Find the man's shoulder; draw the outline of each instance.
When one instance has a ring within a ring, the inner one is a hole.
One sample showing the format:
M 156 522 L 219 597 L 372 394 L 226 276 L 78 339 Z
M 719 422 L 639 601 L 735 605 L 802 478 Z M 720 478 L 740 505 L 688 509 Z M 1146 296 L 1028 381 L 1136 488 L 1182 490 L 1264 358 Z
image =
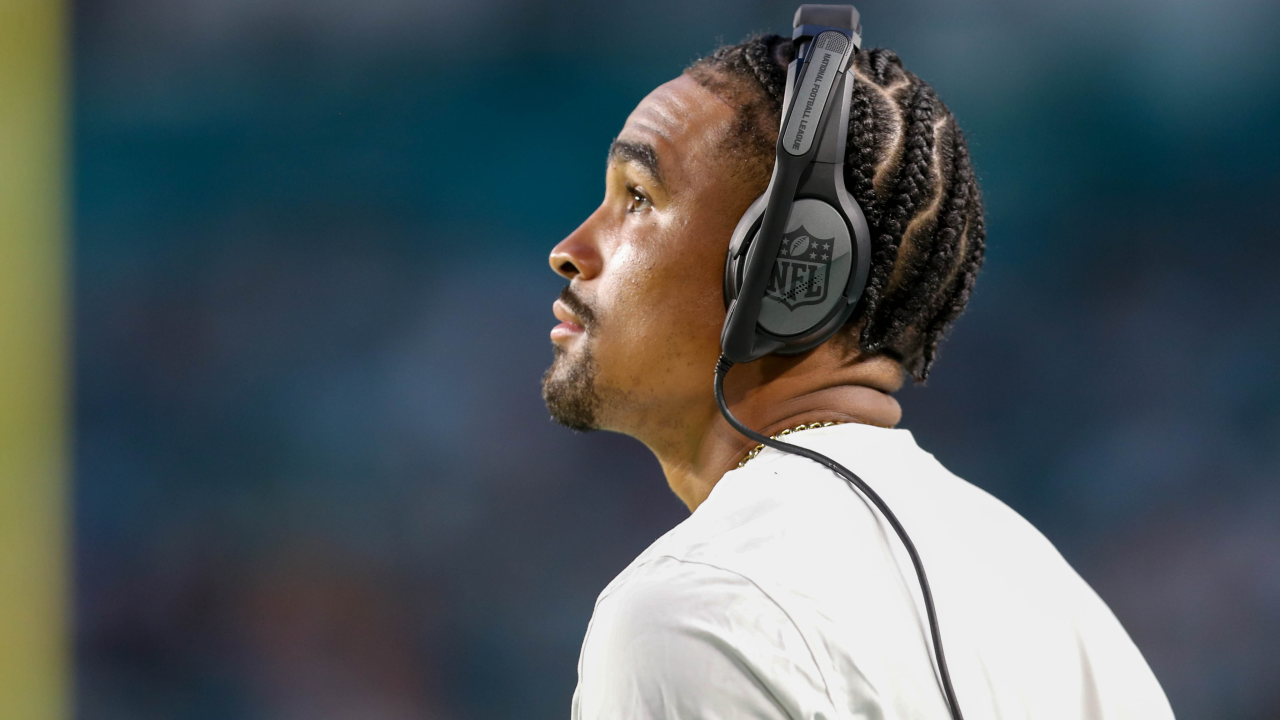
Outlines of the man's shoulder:
M 767 592 L 750 578 L 740 572 L 703 560 L 659 554 L 646 557 L 633 564 L 602 592 L 597 602 L 597 614 L 603 608 L 619 620 L 648 628 L 684 620 L 713 610 L 717 615 L 736 607 L 752 607 L 757 614 L 764 610 L 771 611 L 778 606 Z
M 629 568 L 599 598 L 583 646 L 579 683 L 583 717 L 615 717 L 621 715 L 657 717 L 718 717 L 735 708 L 747 716 L 766 718 L 830 715 L 831 701 L 824 678 L 805 639 L 786 612 L 756 583 L 739 573 L 705 562 L 656 554 Z

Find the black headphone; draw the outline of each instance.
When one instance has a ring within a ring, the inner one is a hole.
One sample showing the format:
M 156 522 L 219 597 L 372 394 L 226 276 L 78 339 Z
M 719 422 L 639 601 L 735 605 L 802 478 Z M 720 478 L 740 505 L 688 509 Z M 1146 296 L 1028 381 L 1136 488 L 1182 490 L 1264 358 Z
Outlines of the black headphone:
M 801 5 L 794 17 L 795 58 L 789 65 L 773 175 L 765 192 L 749 207 L 733 233 L 725 268 L 724 291 L 727 313 L 721 337 L 722 354 L 734 363 L 750 362 L 771 353 L 794 354 L 808 350 L 831 338 L 852 314 L 865 286 L 870 262 L 870 235 L 863 212 L 844 184 L 844 162 L 854 78 L 849 66 L 861 43 L 859 13 L 853 6 Z
M 714 392 L 721 414 L 739 433 L 763 445 L 813 460 L 843 478 L 881 511 L 907 549 L 921 586 L 941 688 L 953 720 L 963 720 L 947 666 L 931 591 L 921 559 L 907 532 L 880 496 L 852 471 L 821 453 L 765 436 L 747 427 L 731 413 L 723 394 L 724 379 L 733 364 L 753 361 L 770 354 L 798 354 L 822 344 L 838 331 L 854 311 L 865 287 L 870 261 L 870 235 L 862 209 L 844 187 L 844 161 L 854 79 L 849 67 L 862 42 L 859 12 L 850 5 L 801 5 L 793 18 L 795 58 L 789 65 L 773 175 L 765 192 L 748 209 L 735 228 L 726 261 L 724 291 L 727 313 L 721 336 L 721 355 L 715 370 Z

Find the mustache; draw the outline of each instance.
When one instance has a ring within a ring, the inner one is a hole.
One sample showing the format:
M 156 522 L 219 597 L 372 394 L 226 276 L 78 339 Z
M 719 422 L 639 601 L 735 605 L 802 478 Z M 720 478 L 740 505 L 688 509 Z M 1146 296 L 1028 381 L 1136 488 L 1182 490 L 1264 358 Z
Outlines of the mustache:
M 560 293 L 559 300 L 582 321 L 585 327 L 589 327 L 596 322 L 596 317 L 595 313 L 589 305 L 574 293 L 569 286 L 565 286 Z

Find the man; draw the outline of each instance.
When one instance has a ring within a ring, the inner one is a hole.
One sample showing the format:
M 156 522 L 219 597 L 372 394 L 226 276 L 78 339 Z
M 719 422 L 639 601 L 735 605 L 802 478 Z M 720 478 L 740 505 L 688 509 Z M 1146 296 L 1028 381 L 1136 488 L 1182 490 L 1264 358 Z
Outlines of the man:
M 604 429 L 630 434 L 655 452 L 671 488 L 694 514 L 651 546 L 601 593 L 583 645 L 572 715 L 581 720 L 629 718 L 948 718 L 938 677 L 921 592 L 906 552 L 883 516 L 836 475 L 811 460 L 757 447 L 722 420 L 710 388 L 725 315 L 722 282 L 728 240 L 739 218 L 769 182 L 791 42 L 771 35 L 721 49 L 648 95 L 632 113 L 609 152 L 604 203 L 552 251 L 550 265 L 570 282 L 555 304 L 554 361 L 544 380 L 544 396 L 555 420 L 578 430 Z M 948 472 L 897 425 L 902 413 L 893 395 L 907 374 L 922 382 L 935 358 L 939 340 L 966 303 L 985 248 L 981 201 L 963 137 L 948 109 L 890 51 L 876 50 L 857 54 L 845 180 L 871 227 L 871 265 L 863 300 L 836 338 L 798 356 L 770 356 L 733 368 L 724 390 L 734 416 L 768 436 L 794 429 L 786 440 L 828 455 L 858 474 L 884 498 L 913 538 L 931 580 L 943 640 L 960 707 L 969 718 L 1172 718 L 1156 679 L 1116 619 L 1043 536 L 1005 505 Z

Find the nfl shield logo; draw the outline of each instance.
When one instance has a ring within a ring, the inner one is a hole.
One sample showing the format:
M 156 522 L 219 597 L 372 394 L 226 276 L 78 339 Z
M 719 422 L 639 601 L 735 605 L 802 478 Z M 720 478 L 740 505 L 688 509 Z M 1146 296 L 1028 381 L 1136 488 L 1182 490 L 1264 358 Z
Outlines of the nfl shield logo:
M 780 302 L 790 310 L 803 306 L 821 303 L 826 299 L 828 280 L 835 239 L 823 239 L 815 237 L 803 226 L 785 235 L 773 267 L 765 296 Z

